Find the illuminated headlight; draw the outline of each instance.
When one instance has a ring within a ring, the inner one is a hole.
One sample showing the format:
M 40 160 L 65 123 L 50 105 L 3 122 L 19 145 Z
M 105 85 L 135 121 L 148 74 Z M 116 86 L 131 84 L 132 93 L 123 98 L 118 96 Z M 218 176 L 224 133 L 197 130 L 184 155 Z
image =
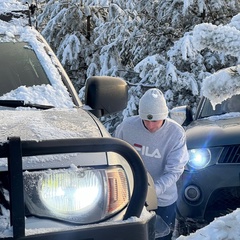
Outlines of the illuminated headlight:
M 204 168 L 210 163 L 211 159 L 211 153 L 209 149 L 205 148 L 201 149 L 193 149 L 189 150 L 189 160 L 188 165 L 192 168 L 196 169 L 196 170 Z
M 37 172 L 24 172 L 24 178 L 25 198 L 27 207 L 32 214 L 37 216 L 46 217 L 62 220 L 74 223 L 84 224 L 97 222 L 107 218 L 117 212 L 123 209 L 129 202 L 129 191 L 128 184 L 125 173 L 122 168 L 100 169 L 75 169 L 63 170 L 52 170 Z

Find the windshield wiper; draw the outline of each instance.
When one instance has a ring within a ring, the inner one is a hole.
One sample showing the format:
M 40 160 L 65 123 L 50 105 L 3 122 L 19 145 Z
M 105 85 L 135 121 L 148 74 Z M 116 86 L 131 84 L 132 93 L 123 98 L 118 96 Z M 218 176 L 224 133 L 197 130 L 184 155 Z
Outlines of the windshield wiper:
M 19 107 L 30 107 L 39 109 L 43 109 L 44 110 L 54 108 L 54 106 L 49 105 L 45 105 L 30 103 L 31 102 L 26 103 L 22 100 L 0 100 L 0 106 L 16 108 Z

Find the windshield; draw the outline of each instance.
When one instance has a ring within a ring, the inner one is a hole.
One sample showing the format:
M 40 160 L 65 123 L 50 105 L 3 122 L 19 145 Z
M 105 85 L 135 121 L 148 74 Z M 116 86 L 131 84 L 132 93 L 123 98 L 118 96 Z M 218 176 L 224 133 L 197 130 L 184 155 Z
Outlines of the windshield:
M 20 86 L 27 86 L 27 87 L 35 85 L 50 84 L 46 74 L 43 69 L 35 53 L 27 43 L 19 42 L 14 43 L 12 42 L 1 42 L 0 45 L 1 58 L 0 59 L 0 69 L 1 73 L 0 80 L 1 81 L 0 96 L 12 90 L 16 89 Z
M 1 73 L 0 80 L 0 94 L 1 106 L 16 107 L 24 106 L 25 107 L 36 107 L 42 109 L 47 109 L 50 107 L 70 108 L 74 107 L 74 103 L 67 86 L 62 83 L 62 76 L 45 50 L 43 44 L 40 42 L 34 43 L 20 42 L 16 40 L 8 42 L 5 42 L 5 39 L 0 37 L 0 49 L 1 53 L 0 64 L 0 69 Z M 13 102 L 9 103 L 9 100 L 20 100 Z M 46 108 L 42 106 L 46 104 Z
M 201 114 L 201 118 L 217 115 L 220 115 L 232 112 L 240 112 L 240 95 L 236 95 L 224 101 L 220 104 L 218 104 L 215 106 L 215 110 L 208 99 L 205 99 L 205 101 Z

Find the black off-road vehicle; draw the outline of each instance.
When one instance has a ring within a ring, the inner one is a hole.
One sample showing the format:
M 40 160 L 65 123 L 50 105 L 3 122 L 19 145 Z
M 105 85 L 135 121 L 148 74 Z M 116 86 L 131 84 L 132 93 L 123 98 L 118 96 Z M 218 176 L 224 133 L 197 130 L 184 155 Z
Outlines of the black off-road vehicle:
M 226 214 L 240 207 L 240 113 L 240 95 L 236 95 L 218 104 L 214 109 L 208 98 L 203 97 L 198 106 L 195 116 L 193 116 L 189 107 L 176 107 L 171 112 L 171 117 L 184 125 L 186 129 L 187 142 L 190 158 L 183 174 L 179 181 L 179 199 L 177 204 L 178 230 L 179 234 L 186 235 L 210 223 L 215 218 Z

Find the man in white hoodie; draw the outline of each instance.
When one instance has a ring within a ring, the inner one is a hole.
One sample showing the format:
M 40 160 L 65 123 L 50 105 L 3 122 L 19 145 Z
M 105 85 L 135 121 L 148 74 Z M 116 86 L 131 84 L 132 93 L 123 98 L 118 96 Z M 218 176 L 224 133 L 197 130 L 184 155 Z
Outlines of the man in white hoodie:
M 155 213 L 158 215 L 167 223 L 171 230 L 170 234 L 164 237 L 156 239 L 171 239 L 175 223 L 176 211 L 176 203 L 178 196 L 177 187 L 176 183 L 184 170 L 184 167 L 188 160 L 188 154 L 186 144 L 186 137 L 184 129 L 176 122 L 168 118 L 168 110 L 163 93 L 158 88 L 152 88 L 145 92 L 139 103 L 139 115 L 130 117 L 123 121 L 116 129 L 114 136 L 124 140 L 132 145 L 138 151 L 142 158 L 146 168 L 154 180 L 158 201 L 158 208 Z

